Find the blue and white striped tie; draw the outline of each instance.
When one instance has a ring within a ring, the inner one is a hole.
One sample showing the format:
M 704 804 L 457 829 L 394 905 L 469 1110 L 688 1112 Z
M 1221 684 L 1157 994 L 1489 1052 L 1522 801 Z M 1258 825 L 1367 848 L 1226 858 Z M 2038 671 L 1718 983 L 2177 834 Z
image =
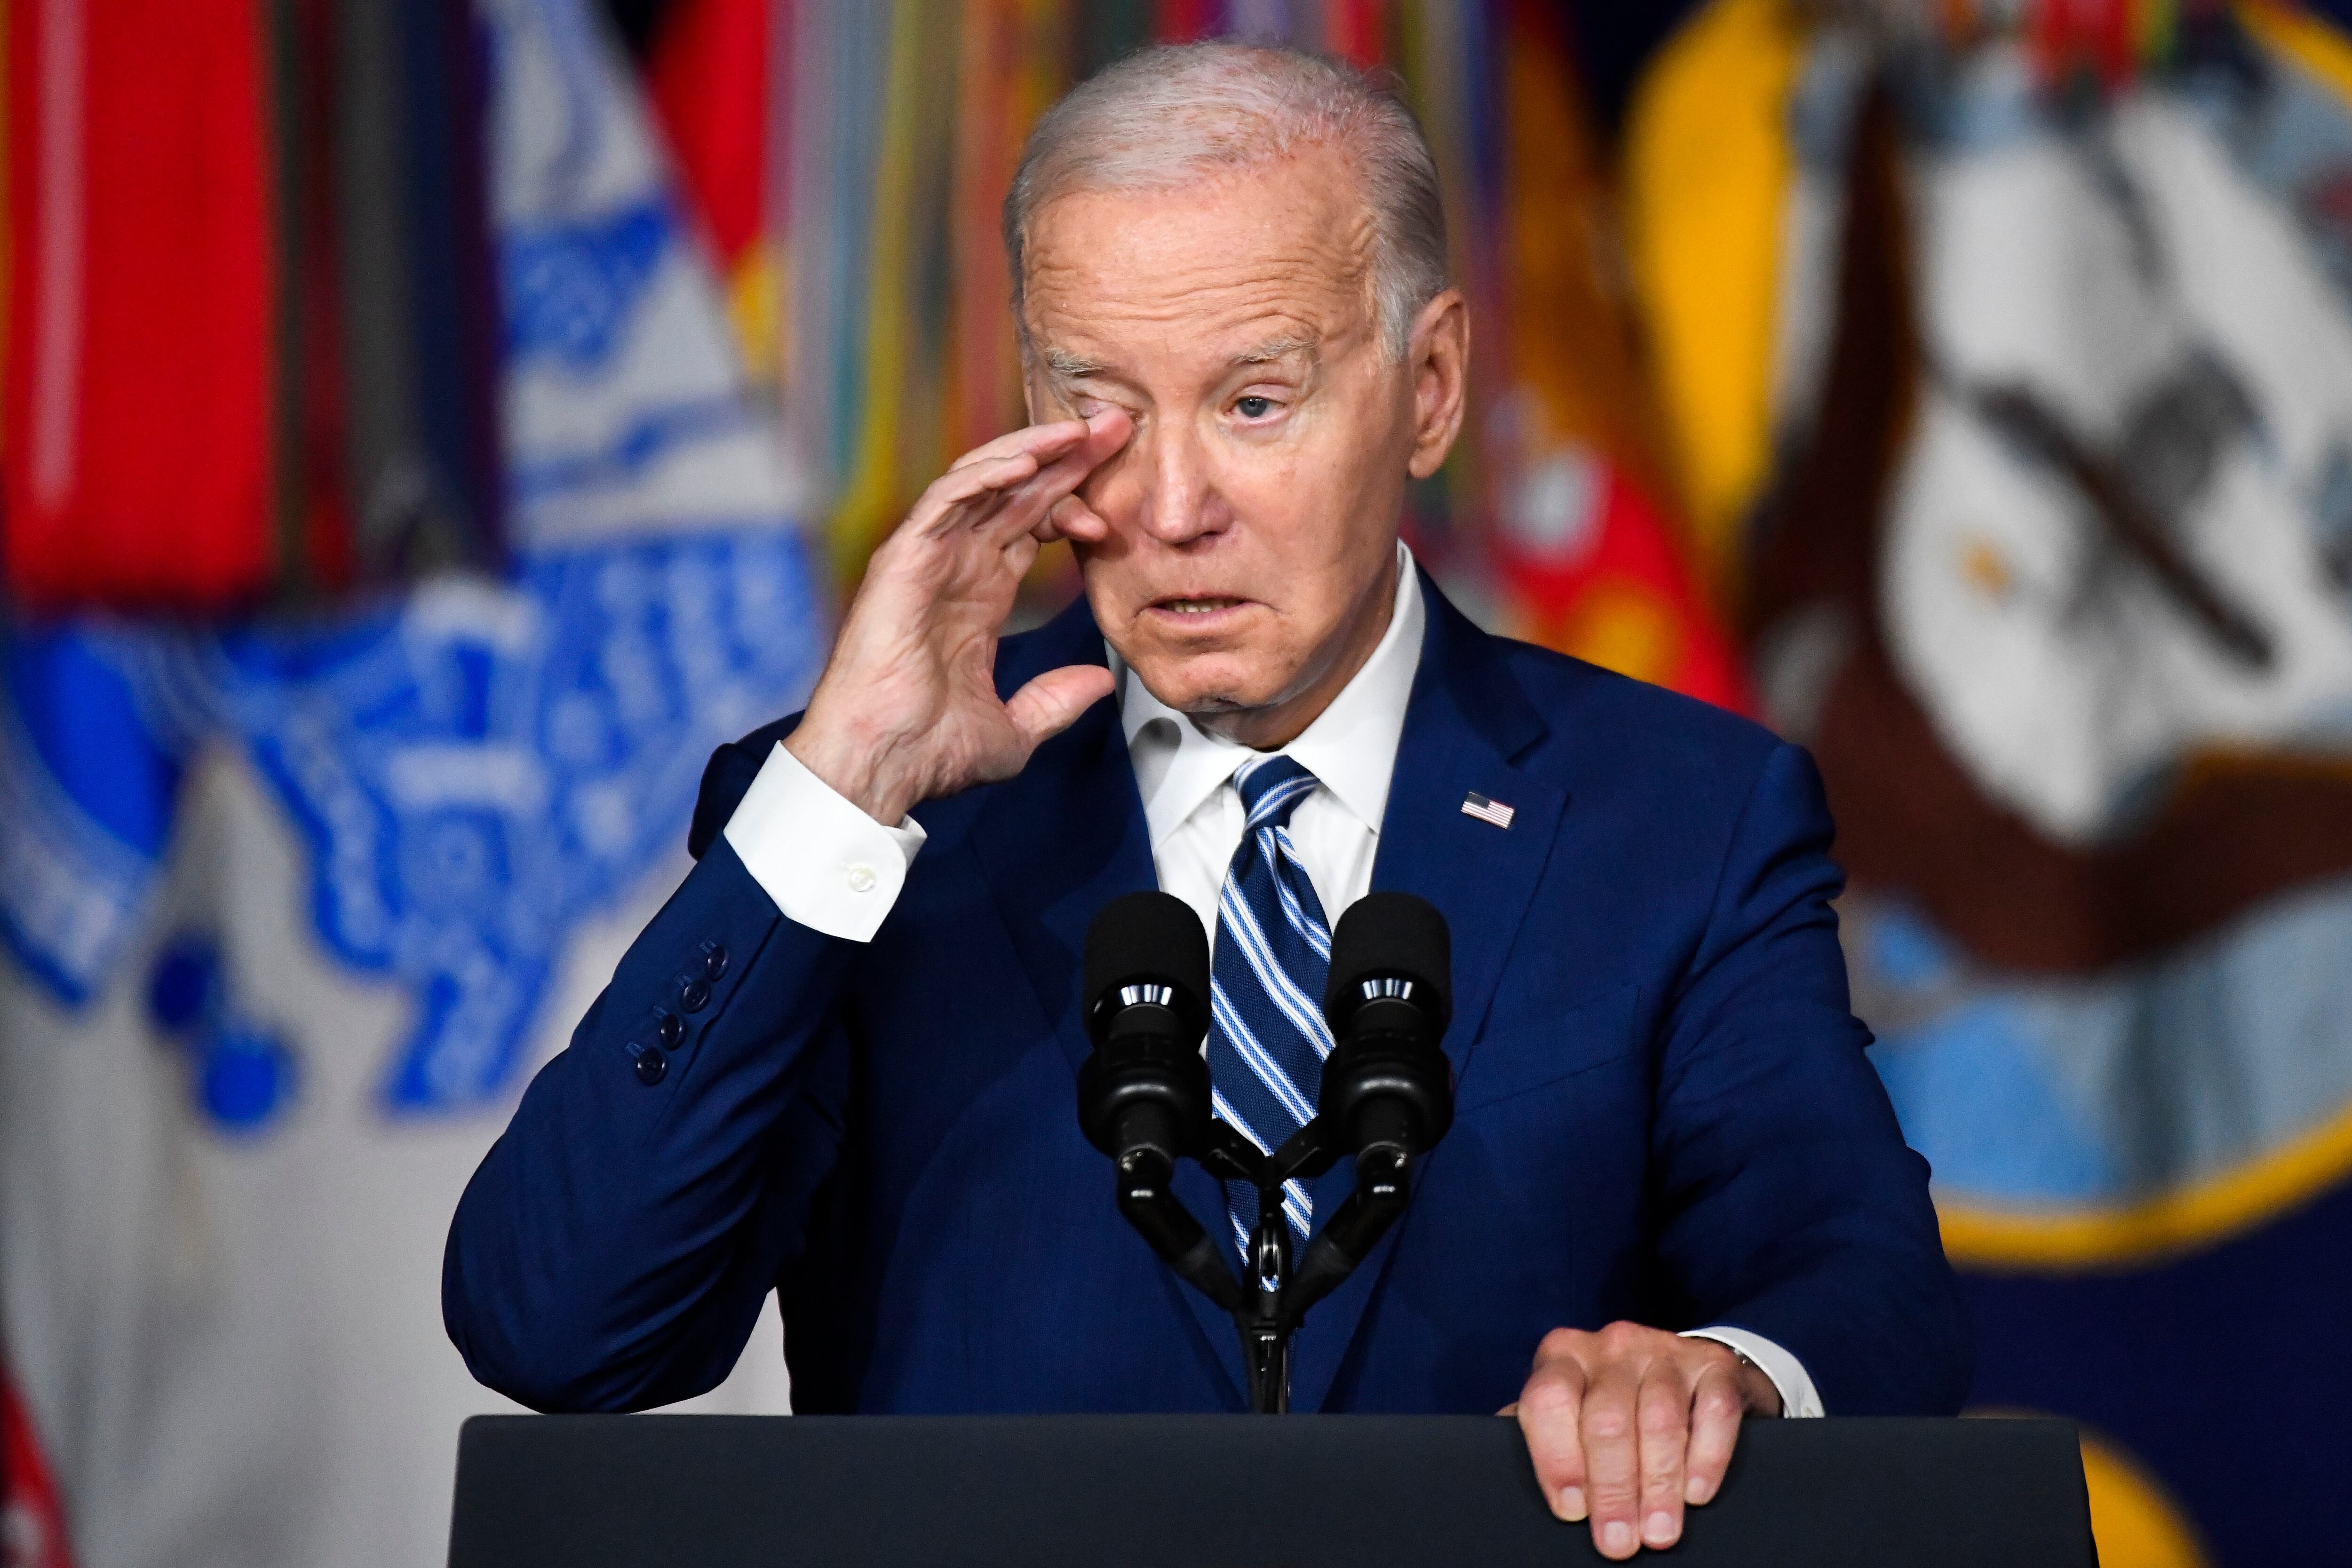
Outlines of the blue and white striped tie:
M 1271 1153 L 1314 1115 L 1322 1065 L 1333 1043 L 1320 1007 L 1329 964 L 1330 938 L 1324 911 L 1289 837 L 1287 824 L 1294 809 L 1318 786 L 1315 775 L 1290 757 L 1276 756 L 1245 763 L 1233 779 L 1247 811 L 1246 825 L 1221 890 L 1213 972 L 1213 1012 L 1207 1051 L 1215 1111 L 1261 1149 Z M 1229 1214 L 1245 1262 L 1260 1210 L 1256 1189 L 1247 1182 L 1228 1182 Z M 1283 1208 L 1298 1239 L 1311 1228 L 1311 1198 L 1303 1182 L 1286 1183 Z

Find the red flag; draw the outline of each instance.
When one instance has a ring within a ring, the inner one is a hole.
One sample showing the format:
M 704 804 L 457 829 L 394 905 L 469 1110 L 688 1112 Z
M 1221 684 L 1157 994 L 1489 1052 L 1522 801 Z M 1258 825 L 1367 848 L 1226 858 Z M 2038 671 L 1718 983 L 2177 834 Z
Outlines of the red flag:
M 262 16 L 257 0 L 48 0 L 8 7 L 8 174 L 13 243 L 5 392 L 5 574 L 18 601 L 45 608 L 92 602 L 189 610 L 227 607 L 259 594 L 272 574 L 272 236 Z
M 1223 20 L 1223 6 L 1215 0 L 1157 0 L 1153 9 L 1153 37 L 1157 41 L 1173 43 L 1187 42 L 1206 37 L 1218 30 Z
M 666 16 L 646 67 L 651 99 L 679 167 L 683 184 L 707 225 L 723 269 L 730 272 L 761 234 L 766 202 L 771 0 L 679 0 Z
M 1496 564 L 1507 594 L 1514 633 L 1736 711 L 1748 711 L 1750 697 L 1729 639 L 1698 599 L 1672 529 L 1622 467 L 1587 450 L 1565 448 L 1521 473 L 1504 504 L 1496 546 Z
M 1324 43 L 1328 51 L 1367 69 L 1383 64 L 1387 57 L 1383 6 L 1380 0 L 1329 0 L 1325 17 L 1326 28 Z

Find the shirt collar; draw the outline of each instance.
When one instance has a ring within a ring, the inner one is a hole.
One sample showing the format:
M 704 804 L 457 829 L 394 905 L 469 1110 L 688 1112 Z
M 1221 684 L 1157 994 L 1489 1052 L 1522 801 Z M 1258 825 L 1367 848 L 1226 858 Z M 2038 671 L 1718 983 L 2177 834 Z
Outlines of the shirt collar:
M 1350 814 L 1377 834 L 1381 825 L 1423 638 L 1425 613 L 1412 556 L 1400 540 L 1396 594 L 1389 627 L 1364 665 L 1304 732 L 1275 754 L 1289 755 L 1308 768 Z M 1228 779 L 1244 760 L 1258 752 L 1207 732 L 1159 700 L 1113 649 L 1108 655 L 1120 697 L 1121 717 L 1155 850 Z

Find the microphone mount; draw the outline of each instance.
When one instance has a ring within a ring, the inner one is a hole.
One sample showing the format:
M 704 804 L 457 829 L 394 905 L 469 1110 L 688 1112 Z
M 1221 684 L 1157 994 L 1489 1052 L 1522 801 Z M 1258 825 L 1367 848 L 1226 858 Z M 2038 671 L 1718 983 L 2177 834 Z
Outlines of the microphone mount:
M 1437 1045 L 1450 1017 L 1450 951 L 1444 922 L 1433 906 L 1406 894 L 1375 894 L 1350 907 L 1335 934 L 1325 1012 L 1338 1044 L 1324 1065 L 1318 1113 L 1269 1155 L 1210 1110 L 1208 1071 L 1198 1049 L 1206 1030 L 1207 952 L 1199 920 L 1171 894 L 1146 892 L 1117 900 L 1097 917 L 1088 943 L 1089 1030 L 1096 1045 L 1079 1077 L 1081 1128 L 1114 1161 L 1118 1206 L 1130 1225 L 1177 1274 L 1233 1316 L 1240 1337 L 1251 1407 L 1268 1415 L 1287 1412 L 1292 1338 L 1307 1312 L 1352 1274 L 1406 1209 L 1414 1164 L 1449 1128 L 1454 1109 L 1450 1066 Z M 1250 1183 L 1260 1196 L 1243 1280 L 1227 1266 L 1228 1250 L 1173 1193 L 1176 1162 L 1192 1156 L 1213 1177 Z M 1345 1157 L 1354 1160 L 1354 1189 L 1311 1237 L 1297 1264 L 1283 1197 L 1286 1182 L 1319 1178 Z

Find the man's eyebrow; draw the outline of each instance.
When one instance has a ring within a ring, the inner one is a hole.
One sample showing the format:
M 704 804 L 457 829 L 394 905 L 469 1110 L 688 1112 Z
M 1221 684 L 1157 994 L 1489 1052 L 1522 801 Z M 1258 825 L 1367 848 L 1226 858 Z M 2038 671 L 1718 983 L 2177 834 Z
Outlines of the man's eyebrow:
M 1047 348 L 1043 356 L 1048 369 L 1056 375 L 1065 379 L 1079 379 L 1105 374 L 1107 366 L 1059 348 Z
M 1290 336 L 1269 340 L 1235 355 L 1230 363 L 1236 365 L 1254 365 L 1273 363 L 1303 352 L 1311 356 L 1317 346 L 1315 340 L 1307 337 Z

